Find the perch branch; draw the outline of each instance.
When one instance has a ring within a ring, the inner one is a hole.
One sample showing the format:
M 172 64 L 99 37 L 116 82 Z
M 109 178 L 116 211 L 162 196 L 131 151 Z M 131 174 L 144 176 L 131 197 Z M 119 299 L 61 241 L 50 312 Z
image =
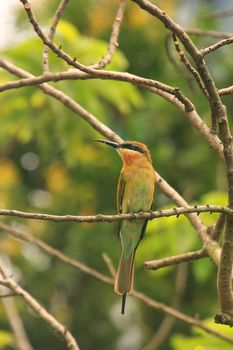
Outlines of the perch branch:
M 79 115 L 103 135 L 112 140 L 117 142 L 121 142 L 123 140 L 104 124 L 100 122 L 100 121 L 63 93 L 55 89 L 47 84 L 44 84 L 39 87 L 43 92 L 53 97 L 58 100 L 74 112 Z M 208 237 L 206 228 L 199 219 L 196 215 L 191 213 L 192 214 L 185 214 L 193 226 L 197 231 L 201 239 L 206 245 L 209 254 L 214 261 L 217 262 L 219 261 L 219 253 L 216 249 L 216 243 Z M 173 188 L 157 173 L 157 182 L 162 192 L 167 196 L 179 206 L 188 207 L 188 204 L 184 199 L 177 191 Z M 32 77 L 32 75 L 19 68 L 12 64 L 4 60 L 0 60 L 0 66 L 2 67 L 11 73 L 19 77 Z M 216 140 L 216 147 L 218 145 Z M 192 119 L 196 122 L 195 118 Z M 221 151 L 221 147 L 219 151 Z
M 214 213 L 212 212 L 223 213 L 232 216 L 233 214 L 233 210 L 227 207 L 214 205 L 202 205 L 198 206 L 178 207 L 174 208 L 165 210 L 143 212 L 124 214 L 108 215 L 100 214 L 88 216 L 66 215 L 56 215 L 41 213 L 35 213 L 25 212 L 13 209 L 0 209 L 0 216 L 10 216 L 22 218 L 26 219 L 43 220 L 58 222 L 76 222 L 83 223 L 104 222 L 112 222 L 126 220 L 133 220 L 145 218 L 146 219 L 152 220 L 156 218 L 175 216 L 179 217 L 177 216 L 184 214 L 190 214 L 207 212 Z

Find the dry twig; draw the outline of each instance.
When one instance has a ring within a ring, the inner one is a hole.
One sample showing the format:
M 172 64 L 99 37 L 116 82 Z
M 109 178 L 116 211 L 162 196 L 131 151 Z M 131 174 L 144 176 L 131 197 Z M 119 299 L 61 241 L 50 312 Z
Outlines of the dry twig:
M 68 329 L 63 325 L 46 310 L 36 299 L 18 284 L 10 277 L 7 276 L 2 267 L 0 267 L 0 271 L 1 277 L 0 284 L 12 290 L 24 300 L 42 319 L 53 329 L 62 336 L 67 345 L 67 348 L 71 350 L 78 350 L 80 349 L 75 339 Z

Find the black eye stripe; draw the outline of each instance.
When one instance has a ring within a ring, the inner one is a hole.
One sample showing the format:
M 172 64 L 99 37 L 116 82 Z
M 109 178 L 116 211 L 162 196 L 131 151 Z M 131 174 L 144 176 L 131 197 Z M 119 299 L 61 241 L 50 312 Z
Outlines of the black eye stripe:
M 129 149 L 140 153 L 144 153 L 144 150 L 143 150 L 138 146 L 130 144 L 124 144 L 120 147 L 122 148 Z

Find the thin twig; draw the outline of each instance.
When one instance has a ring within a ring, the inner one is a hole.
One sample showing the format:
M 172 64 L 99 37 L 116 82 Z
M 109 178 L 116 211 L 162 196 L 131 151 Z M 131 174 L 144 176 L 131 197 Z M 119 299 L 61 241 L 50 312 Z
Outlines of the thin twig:
M 67 345 L 67 348 L 71 350 L 80 350 L 80 349 L 75 339 L 68 329 L 48 312 L 36 299 L 18 284 L 11 278 L 7 276 L 2 267 L 1 266 L 0 271 L 2 277 L 0 281 L 0 284 L 4 286 L 9 288 L 22 298 L 48 325 L 52 328 L 58 333 L 62 336 Z
M 164 210 L 143 212 L 124 214 L 106 215 L 102 214 L 81 216 L 73 215 L 57 215 L 42 213 L 35 213 L 25 212 L 13 209 L 0 209 L 0 216 L 10 216 L 22 218 L 27 219 L 42 220 L 58 222 L 74 222 L 83 223 L 104 222 L 111 222 L 127 220 L 135 220 L 144 218 L 147 219 L 152 220 L 156 218 L 175 216 L 179 217 L 177 216 L 184 214 L 198 213 L 208 212 L 212 213 L 213 212 L 223 213 L 227 215 L 233 215 L 233 210 L 227 207 L 214 205 L 199 205 L 201 206 L 196 206 L 178 207 L 170 209 Z
M 33 348 L 29 340 L 24 327 L 23 322 L 17 309 L 15 302 L 13 298 L 5 298 L 1 300 L 6 313 L 8 319 L 14 334 L 17 347 L 18 350 L 33 350 Z M 15 291 L 13 295 L 16 295 Z
M 56 11 L 50 27 L 49 30 L 48 34 L 48 38 L 51 42 L 53 40 L 56 30 L 58 24 L 62 14 L 64 12 L 65 8 L 69 1 L 70 0 L 61 0 L 61 1 Z M 49 72 L 49 59 L 48 55 L 49 49 L 48 51 L 48 46 L 45 46 L 43 50 L 42 59 L 43 67 L 43 71 L 44 73 Z
M 200 135 L 209 145 L 219 156 L 222 159 L 224 159 L 222 143 L 219 138 L 216 134 L 212 133 L 211 129 L 209 128 L 201 118 L 194 107 L 188 111 L 186 109 L 182 103 L 175 97 L 172 95 L 158 89 L 151 87 L 143 87 L 143 88 L 152 92 L 155 93 L 163 98 L 170 103 L 176 106 L 178 109 L 186 118 L 194 128 L 198 131 Z M 232 93 L 233 91 L 233 86 L 232 88 Z
M 170 315 L 166 315 L 163 320 L 156 332 L 147 344 L 147 345 L 143 347 L 143 350 L 157 350 L 161 345 L 167 338 L 175 322 L 175 318 Z M 187 281 L 188 273 L 187 265 L 183 264 L 182 264 L 178 266 L 177 267 L 176 271 L 175 284 L 174 295 L 172 299 L 171 306 L 177 309 L 180 307 L 181 302 L 186 285 Z
M 202 17 L 204 18 L 202 19 L 209 19 L 207 20 L 221 17 L 225 17 L 232 16 L 233 14 L 233 9 L 229 9 L 227 10 L 221 11 L 217 11 L 206 15 Z
M 193 35 L 204 37 L 209 37 L 221 39 L 230 38 L 233 36 L 233 33 L 227 33 L 215 31 L 206 30 L 197 28 L 185 28 L 185 32 L 188 34 Z
M 127 0 L 119 0 L 119 5 L 114 22 L 113 23 L 112 30 L 110 38 L 106 56 L 104 57 L 98 62 L 90 67 L 94 69 L 100 69 L 105 67 L 111 62 L 114 55 L 116 49 L 119 45 L 118 43 L 118 39 L 120 32 L 121 25 L 124 15 Z
M 214 81 L 205 62 L 203 52 L 199 51 L 182 27 L 180 26 L 174 21 L 163 11 L 158 7 L 147 0 L 131 0 L 138 4 L 143 9 L 159 19 L 164 25 L 168 29 L 177 36 L 193 59 L 196 63 L 196 67 L 201 77 L 210 98 L 209 100 L 211 109 L 212 123 L 212 128 L 213 132 L 219 132 L 219 136 L 223 143 L 225 164 L 228 183 L 228 197 L 229 207 L 233 209 L 233 148 L 232 137 L 229 126 L 226 109 L 222 102 Z M 233 308 L 232 273 L 232 262 L 233 232 L 233 219 L 228 216 L 226 220 L 226 226 L 217 280 L 218 294 L 220 306 L 220 311 L 216 318 L 216 322 L 230 325 L 231 327 L 233 324 Z M 232 42 L 233 38 L 230 38 L 222 41 L 212 46 L 211 51 Z
M 224 214 L 220 214 L 218 219 L 216 223 L 213 227 L 211 231 L 210 232 L 210 237 L 214 240 L 219 241 L 220 238 L 225 225 L 225 222 L 226 218 Z
M 0 223 L 0 229 L 8 233 L 14 237 L 21 240 L 29 242 L 35 244 L 45 251 L 47 253 L 53 256 L 54 256 L 64 263 L 70 266 L 77 268 L 85 273 L 86 273 L 107 284 L 111 284 L 114 282 L 110 278 L 89 267 L 85 264 L 81 262 L 76 259 L 73 259 L 67 256 L 60 251 L 50 246 L 41 240 L 36 238 L 31 235 L 30 234 L 21 232 L 21 231 L 14 228 L 1 222 Z
M 201 53 L 194 44 L 190 38 L 181 26 L 177 23 L 156 5 L 147 0 L 131 0 L 136 3 L 143 9 L 161 21 L 165 27 L 178 37 L 184 47 L 191 56 L 196 64 L 196 68 L 201 77 L 207 91 L 210 97 L 209 102 L 210 102 L 212 122 L 212 130 L 215 134 L 217 131 L 217 118 L 225 114 L 225 109 L 220 98 L 213 79 L 209 71 L 205 61 Z
M 150 86 L 155 87 L 172 94 L 176 96 L 185 106 L 188 111 L 190 107 L 189 99 L 181 93 L 180 89 L 172 87 L 154 80 L 140 77 L 126 72 L 122 73 L 113 71 L 99 70 L 88 67 L 80 63 L 75 59 L 75 60 L 60 48 L 53 42 L 48 39 L 41 29 L 32 11 L 31 6 L 27 0 L 20 0 L 23 4 L 29 20 L 38 36 L 40 37 L 44 44 L 48 46 L 54 53 L 62 59 L 68 64 L 84 72 L 101 79 L 107 79 L 123 81 L 130 82 L 135 85 L 142 86 Z
M 196 251 L 190 252 L 185 253 L 174 256 L 170 256 L 166 258 L 153 260 L 149 261 L 145 261 L 144 266 L 148 269 L 156 270 L 162 267 L 167 267 L 173 265 L 200 259 L 208 257 L 208 254 L 205 248 Z
M 181 62 L 183 62 L 186 67 L 191 74 L 194 78 L 204 95 L 207 99 L 209 99 L 209 95 L 203 83 L 199 74 L 195 68 L 194 68 L 190 62 L 186 57 L 183 50 L 181 50 L 179 43 L 175 35 L 174 34 L 172 35 L 174 42 L 175 48 L 180 58 Z
M 229 45 L 233 43 L 233 37 L 229 37 L 231 38 L 224 39 L 208 47 L 201 49 L 200 52 L 203 57 L 208 54 L 211 53 L 216 50 L 224 46 Z
M 233 86 L 228 86 L 230 87 L 219 89 L 218 92 L 219 90 L 219 94 L 220 96 L 232 94 L 233 92 Z
M 189 100 L 185 100 L 185 104 L 176 96 L 156 88 L 145 86 L 142 87 L 160 96 L 177 107 L 180 111 L 198 131 L 201 135 L 216 152 L 217 152 L 222 159 L 223 157 L 222 145 L 217 135 L 213 134 L 198 114 L 195 108 Z M 25 78 L 19 81 L 9 82 L 4 84 L 0 84 L 0 92 L 8 89 L 37 84 L 41 84 L 45 81 L 57 81 L 65 79 L 91 79 L 96 77 L 91 77 L 85 73 L 77 71 L 70 72 L 50 73 L 43 76 L 35 77 L 31 74 L 0 58 L 0 66 L 19 77 Z M 119 142 L 119 138 L 117 139 L 115 134 L 107 128 L 104 124 L 98 123 L 96 118 L 88 112 L 83 109 L 79 104 L 60 91 L 46 84 L 38 86 L 43 92 L 57 99 L 77 114 L 78 114 L 92 125 L 97 130 L 107 137 L 116 141 Z
M 107 266 L 112 277 L 115 278 L 116 276 L 116 270 L 111 259 L 107 253 L 103 252 L 102 255 L 103 259 L 105 262 Z
M 56 99 L 63 104 L 77 115 L 86 121 L 95 129 L 101 133 L 101 134 L 110 139 L 117 142 L 121 142 L 123 140 L 109 128 L 104 124 L 99 121 L 95 116 L 86 110 L 80 105 L 61 91 L 58 90 L 47 84 L 43 84 L 38 87 L 44 92 L 44 93 Z M 0 60 L 0 66 L 5 69 L 9 72 L 19 77 L 26 78 L 34 78 L 33 75 L 20 68 L 5 60 Z
M 211 328 L 205 325 L 204 322 L 186 315 L 175 309 L 162 303 L 160 303 L 154 300 L 142 293 L 137 291 L 133 291 L 132 294 L 134 296 L 145 303 L 146 304 L 151 307 L 166 313 L 192 326 L 195 326 L 202 329 L 203 330 L 207 333 L 229 342 L 233 344 L 233 338 L 222 333 L 218 332 Z
M 91 126 L 97 130 L 103 135 L 112 140 L 118 142 L 122 142 L 122 139 L 109 128 L 88 112 L 73 100 L 66 95 L 60 91 L 52 87 L 47 84 L 44 84 L 39 87 L 43 92 L 53 97 L 58 100 L 77 114 L 87 121 Z M 207 229 L 196 215 L 191 213 L 192 214 L 185 214 L 193 226 L 197 231 L 201 239 L 205 244 L 209 254 L 214 261 L 219 262 L 219 253 L 216 249 L 216 245 L 214 241 L 207 235 Z M 174 201 L 177 205 L 187 207 L 189 206 L 182 196 L 173 188 L 157 173 L 157 179 L 158 185 L 163 193 Z M 0 60 L 0 66 L 16 76 L 25 78 L 26 77 L 33 77 L 31 74 L 4 60 Z M 213 140 L 212 147 L 217 150 L 221 156 L 222 152 L 221 146 L 213 137 L 209 140 Z M 201 125 L 202 125 L 196 117 L 196 116 L 192 114 L 188 117 L 193 120 L 193 123 L 197 124 L 197 128 L 201 131 L 202 130 Z M 208 139 L 206 132 L 205 133 L 205 137 Z

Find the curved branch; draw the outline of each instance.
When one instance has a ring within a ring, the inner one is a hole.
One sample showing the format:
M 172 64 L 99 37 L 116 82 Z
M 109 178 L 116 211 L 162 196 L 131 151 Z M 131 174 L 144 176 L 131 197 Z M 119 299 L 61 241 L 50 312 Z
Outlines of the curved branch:
M 65 341 L 67 345 L 68 349 L 73 350 L 80 350 L 80 349 L 75 339 L 68 329 L 49 313 L 36 299 L 18 284 L 11 278 L 7 276 L 1 266 L 0 271 L 1 277 L 0 284 L 10 289 L 22 298 L 40 317 L 52 328 L 58 333 L 60 334 Z
M 48 46 L 56 55 L 64 60 L 67 64 L 72 66 L 78 69 L 83 72 L 87 73 L 94 77 L 102 79 L 109 79 L 113 80 L 126 81 L 131 83 L 135 85 L 144 86 L 152 86 L 172 94 L 178 98 L 185 106 L 188 111 L 191 106 L 187 97 L 182 94 L 179 88 L 175 88 L 151 79 L 148 79 L 141 77 L 125 72 L 123 73 L 112 71 L 99 70 L 88 67 L 80 63 L 75 59 L 71 57 L 54 43 L 48 39 L 41 29 L 33 13 L 31 8 L 31 4 L 26 0 L 20 0 L 23 4 L 29 20 L 38 36 L 40 37 L 44 44 Z

